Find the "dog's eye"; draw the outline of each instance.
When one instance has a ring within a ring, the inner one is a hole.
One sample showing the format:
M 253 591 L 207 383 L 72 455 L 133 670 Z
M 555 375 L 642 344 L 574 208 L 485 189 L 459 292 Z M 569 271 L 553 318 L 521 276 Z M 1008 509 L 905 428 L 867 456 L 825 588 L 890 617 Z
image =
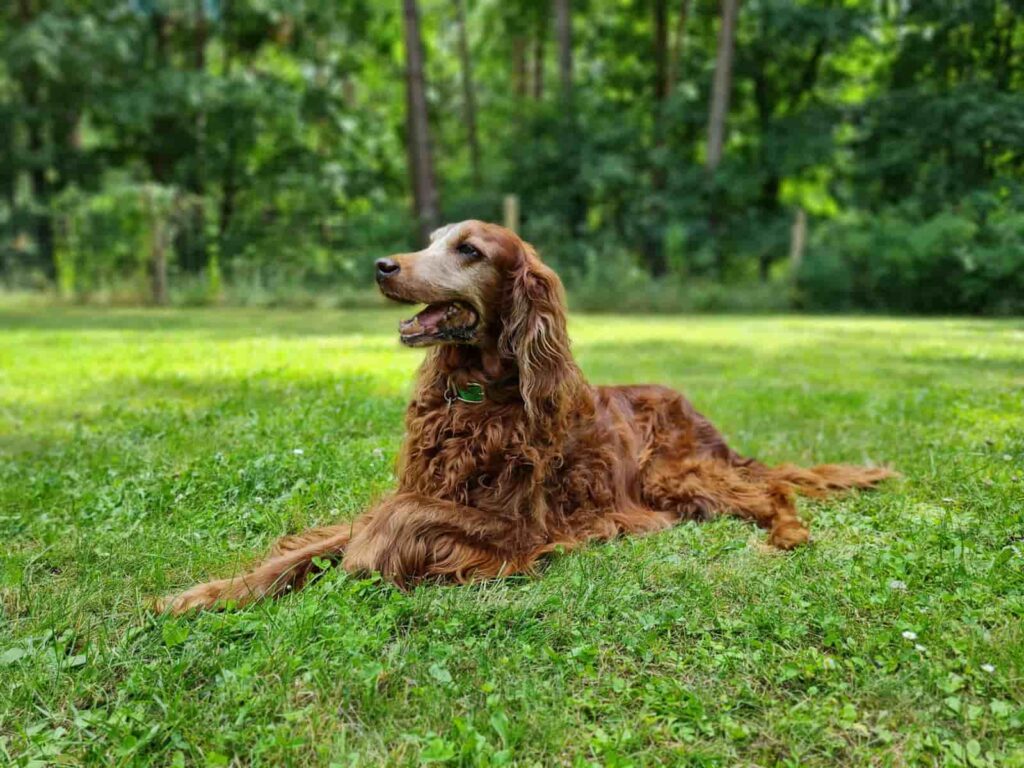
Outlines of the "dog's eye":
M 476 260 L 482 258 L 482 255 L 478 249 L 469 243 L 467 242 L 459 245 L 457 249 L 458 253 L 470 260 Z

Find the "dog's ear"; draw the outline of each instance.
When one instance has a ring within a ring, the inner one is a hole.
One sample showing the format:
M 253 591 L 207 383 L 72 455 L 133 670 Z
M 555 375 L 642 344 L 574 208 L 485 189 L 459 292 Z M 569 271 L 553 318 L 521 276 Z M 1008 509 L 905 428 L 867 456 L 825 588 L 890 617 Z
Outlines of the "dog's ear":
M 530 245 L 522 243 L 522 251 L 507 285 L 503 326 L 499 341 L 499 350 L 503 356 L 514 359 L 518 368 L 521 395 L 529 418 L 534 421 L 561 417 L 570 406 L 577 387 L 582 384 L 582 376 L 571 355 L 566 324 L 566 306 L 562 284 L 555 272 L 541 262 Z

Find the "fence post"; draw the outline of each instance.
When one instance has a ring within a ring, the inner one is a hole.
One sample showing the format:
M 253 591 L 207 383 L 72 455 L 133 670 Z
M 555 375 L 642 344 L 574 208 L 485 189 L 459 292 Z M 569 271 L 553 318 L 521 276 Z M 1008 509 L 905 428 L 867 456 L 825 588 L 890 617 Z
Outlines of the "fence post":
M 519 199 L 517 195 L 513 194 L 506 194 L 503 200 L 503 222 L 505 227 L 514 232 L 518 232 L 519 228 Z
M 803 208 L 797 208 L 793 224 L 791 230 L 791 240 L 789 257 L 790 259 L 791 273 L 796 274 L 801 264 L 803 257 L 806 244 L 807 224 L 807 219 L 806 214 Z
M 167 265 L 167 253 L 168 240 L 166 236 L 164 216 L 160 203 L 157 199 L 156 191 L 150 186 L 145 186 L 142 197 L 149 209 L 151 230 L 150 235 L 150 259 L 151 299 L 154 304 L 160 306 L 168 304 Z

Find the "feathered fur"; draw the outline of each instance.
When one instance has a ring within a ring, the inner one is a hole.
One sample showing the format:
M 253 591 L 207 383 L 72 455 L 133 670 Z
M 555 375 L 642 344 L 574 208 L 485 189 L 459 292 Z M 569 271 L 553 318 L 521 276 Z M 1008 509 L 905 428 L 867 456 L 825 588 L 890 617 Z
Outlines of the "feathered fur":
M 788 465 L 771 468 L 731 450 L 716 429 L 678 392 L 659 386 L 594 387 L 587 384 L 570 351 L 562 286 L 554 272 L 541 263 L 533 249 L 507 230 L 478 222 L 462 223 L 462 238 L 474 237 L 488 252 L 488 285 L 475 286 L 471 296 L 485 304 L 486 333 L 473 344 L 433 346 L 426 355 L 406 417 L 406 434 L 398 462 L 399 489 L 352 523 L 321 528 L 279 540 L 266 559 L 246 575 L 200 585 L 161 602 L 158 607 L 180 613 L 193 608 L 243 604 L 300 587 L 319 563 L 332 561 L 353 572 L 376 571 L 403 587 L 429 577 L 463 582 L 529 570 L 539 558 L 557 547 L 571 548 L 591 540 L 656 531 L 686 520 L 707 520 L 723 513 L 749 519 L 768 531 L 770 543 L 785 550 L 808 541 L 808 530 L 795 512 L 794 493 L 821 496 L 846 489 L 870 487 L 895 473 L 883 468 L 824 465 L 807 469 Z M 450 402 L 450 391 L 468 382 L 482 382 L 487 396 L 483 403 Z M 405 298 L 415 299 L 416 284 L 404 285 Z

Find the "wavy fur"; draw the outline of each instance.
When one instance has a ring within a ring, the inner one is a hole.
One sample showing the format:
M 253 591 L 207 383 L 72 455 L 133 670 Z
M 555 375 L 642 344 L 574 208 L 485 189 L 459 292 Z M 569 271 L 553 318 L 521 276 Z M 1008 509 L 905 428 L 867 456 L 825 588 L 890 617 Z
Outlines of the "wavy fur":
M 460 582 L 530 570 L 539 558 L 559 547 L 572 548 L 591 540 L 657 531 L 686 520 L 707 520 L 723 513 L 749 519 L 769 532 L 769 543 L 784 550 L 807 542 L 809 533 L 796 511 L 794 494 L 821 496 L 851 488 L 869 488 L 895 473 L 885 468 L 837 465 L 769 467 L 732 451 L 717 430 L 678 392 L 659 386 L 595 387 L 588 385 L 571 355 L 562 285 L 554 272 L 542 264 L 532 248 L 506 229 L 469 221 L 443 233 L 445 238 L 472 236 L 485 247 L 495 285 L 475 286 L 473 295 L 486 296 L 487 335 L 473 345 L 439 346 L 428 351 L 406 417 L 406 435 L 398 461 L 399 488 L 353 522 L 317 529 L 279 540 L 266 559 L 247 574 L 201 585 L 157 603 L 160 609 L 180 613 L 191 609 L 240 605 L 300 588 L 318 566 L 330 560 L 353 572 L 377 571 L 401 586 L 436 578 Z M 487 399 L 481 404 L 449 402 L 449 392 L 468 381 L 484 383 Z

